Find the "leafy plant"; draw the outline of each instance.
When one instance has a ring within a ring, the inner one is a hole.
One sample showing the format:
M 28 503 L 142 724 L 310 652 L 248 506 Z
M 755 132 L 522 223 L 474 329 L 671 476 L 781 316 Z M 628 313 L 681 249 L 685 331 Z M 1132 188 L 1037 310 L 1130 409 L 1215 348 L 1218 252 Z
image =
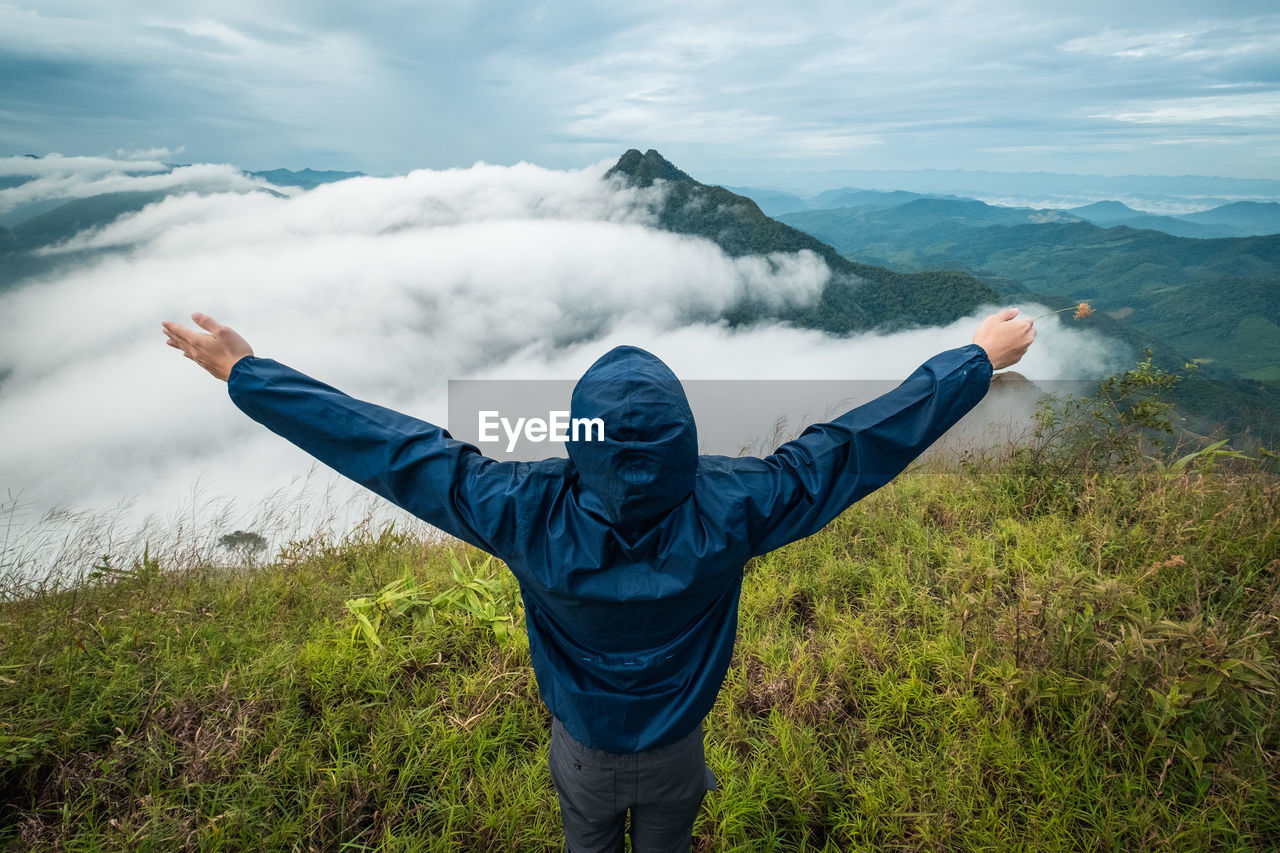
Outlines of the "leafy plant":
M 425 597 L 418 589 L 410 571 L 406 569 L 405 576 L 384 586 L 374 598 L 364 597 L 346 600 L 346 605 L 357 621 L 352 633 L 353 640 L 362 632 L 370 649 L 384 647 L 378 634 L 385 617 L 402 616 L 412 609 L 426 604 Z
M 1200 467 L 1202 471 L 1209 471 L 1216 460 L 1224 458 L 1232 458 L 1253 459 L 1240 451 L 1225 446 L 1228 440 L 1223 438 L 1199 450 L 1188 453 L 1170 464 L 1154 457 L 1150 459 L 1159 474 L 1167 480 L 1172 480 L 1184 475 L 1189 464 L 1194 461 L 1200 461 Z
M 469 560 L 464 567 L 455 554 L 450 554 L 452 574 L 457 585 L 432 599 L 430 609 L 433 620 L 437 613 L 465 614 L 491 630 L 500 644 L 505 644 L 508 640 L 515 623 L 514 613 L 519 608 L 518 591 L 513 583 L 501 577 L 480 576 L 480 572 L 488 569 L 493 561 L 493 557 L 487 557 L 476 572 L 471 572 Z
M 1093 397 L 1052 397 L 1041 406 L 1035 417 L 1035 461 L 1048 463 L 1081 474 L 1127 466 L 1143 459 L 1146 446 L 1160 447 L 1163 443 L 1158 433 L 1173 434 L 1169 415 L 1174 404 L 1163 398 L 1162 393 L 1176 386 L 1182 378 L 1152 364 L 1152 351 L 1148 348 L 1138 366 L 1101 380 Z
M 1058 509 L 1073 511 L 1080 496 L 1098 476 L 1147 465 L 1163 445 L 1165 435 L 1175 432 L 1169 415 L 1174 406 L 1164 395 L 1183 379 L 1154 365 L 1150 348 L 1137 366 L 1099 381 L 1093 394 L 1086 396 L 1048 394 L 1033 415 L 1031 434 L 1005 457 L 997 482 L 1005 483 L 1021 500 L 1020 512 L 1036 508 L 1046 512 Z M 971 469 L 983 460 L 968 456 L 965 463 Z
M 410 572 L 406 569 L 405 576 L 384 586 L 375 597 L 363 597 L 346 600 L 346 606 L 357 619 L 352 634 L 352 640 L 362 633 L 370 649 L 384 646 L 379 635 L 385 619 L 402 616 L 417 608 L 424 608 L 434 622 L 439 614 L 451 618 L 469 618 L 491 630 L 500 644 L 508 642 L 515 623 L 515 611 L 519 608 L 518 589 L 511 578 L 491 577 L 488 571 L 494 559 L 488 556 L 474 572 L 469 561 L 460 562 L 455 554 L 450 553 L 451 571 L 455 586 L 429 599 L 418 587 Z

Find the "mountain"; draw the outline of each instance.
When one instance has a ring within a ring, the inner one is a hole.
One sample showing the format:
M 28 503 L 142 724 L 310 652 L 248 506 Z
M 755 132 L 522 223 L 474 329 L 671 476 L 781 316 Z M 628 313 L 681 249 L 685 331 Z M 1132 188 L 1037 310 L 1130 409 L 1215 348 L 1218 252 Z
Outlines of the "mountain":
M 1174 236 L 1201 239 L 1214 239 L 1251 236 L 1249 231 L 1228 225 L 1216 224 L 1203 224 L 1186 220 L 1182 218 L 1156 215 L 1142 215 L 1113 223 L 1106 227 L 1124 226 L 1129 228 L 1159 231 Z
M 106 225 L 123 215 L 139 211 L 147 205 L 162 199 L 167 195 L 162 191 L 109 193 L 63 202 L 52 210 L 35 216 L 11 228 L 0 228 L 0 292 L 32 276 L 43 274 L 65 263 L 78 261 L 102 250 L 48 255 L 35 254 L 32 250 L 65 242 L 79 233 Z
M 873 207 L 892 207 L 926 197 L 957 198 L 949 195 L 935 196 L 901 190 L 890 191 L 859 189 L 846 187 L 825 191 L 809 199 L 806 205 L 808 209 L 828 209 L 840 207 L 868 206 Z
M 810 250 L 824 259 L 834 274 L 815 307 L 779 311 L 758 305 L 738 305 L 726 317 L 733 324 L 778 320 L 833 333 L 944 324 L 971 313 L 979 305 L 1012 298 L 1063 307 L 1089 297 L 1101 308 L 1097 314 L 1079 323 L 1095 330 L 1106 342 L 1134 354 L 1148 347 L 1164 369 L 1180 370 L 1192 353 L 1204 359 L 1202 371 L 1187 378 L 1171 398 L 1178 406 L 1180 427 L 1203 435 L 1223 423 L 1233 436 L 1265 433 L 1280 420 L 1280 393 L 1258 381 L 1242 382 L 1232 365 L 1217 364 L 1209 353 L 1233 351 L 1219 344 L 1228 330 L 1237 344 L 1243 335 L 1257 334 L 1260 345 L 1238 365 L 1266 372 L 1272 368 L 1273 343 L 1280 353 L 1280 334 L 1267 338 L 1270 321 L 1255 313 L 1246 326 L 1232 325 L 1231 304 L 1224 300 L 1210 313 L 1196 307 L 1204 292 L 1167 283 L 1192 271 L 1215 279 L 1220 292 L 1236 291 L 1244 301 L 1270 316 L 1272 292 L 1263 279 L 1243 276 L 1229 283 L 1224 278 L 1249 270 L 1248 248 L 1235 246 L 1238 264 L 1227 263 L 1234 251 L 1213 245 L 1230 241 L 1193 240 L 1126 228 L 1101 229 L 1061 211 L 1001 208 L 973 200 L 924 197 L 892 208 L 843 208 L 787 214 L 781 222 L 768 218 L 753 201 L 721 187 L 702 185 L 654 152 L 630 150 L 605 177 L 648 187 L 661 181 L 665 191 L 655 211 L 660 228 L 710 239 L 732 256 Z M 906 248 L 929 262 L 910 267 L 935 271 L 912 274 L 891 271 L 852 251 L 853 260 L 838 253 L 869 238 L 879 240 L 881 248 Z M 1161 265 L 1158 286 L 1146 282 L 1151 264 Z M 1117 303 L 1112 281 L 1121 280 L 1126 301 Z M 1125 247 L 1134 242 L 1141 248 L 1136 256 L 1125 257 Z M 1180 338 L 1169 344 L 1156 331 Z M 1258 271 L 1270 263 L 1259 257 Z
M 765 214 L 772 217 L 780 214 L 809 208 L 806 200 L 794 194 L 772 189 L 745 187 L 725 187 L 730 191 L 753 200 Z
M 808 210 L 828 210 L 846 207 L 889 208 L 931 198 L 945 203 L 932 209 L 939 219 L 953 216 L 971 224 L 1017 224 L 1031 222 L 1084 220 L 1103 227 L 1121 226 L 1158 231 L 1180 237 L 1211 239 L 1280 233 L 1280 204 L 1270 203 L 1240 202 L 1185 216 L 1163 216 L 1140 211 L 1114 200 L 1065 209 L 1040 209 L 987 205 L 984 211 L 981 201 L 948 194 L 844 188 L 828 190 L 808 198 L 774 189 L 729 186 L 730 191 L 754 200 L 766 215 L 777 217 Z M 921 207 L 908 212 L 908 217 L 917 216 L 929 208 Z M 1022 219 L 1009 211 L 1022 211 Z
M 1119 201 L 1098 201 L 1091 204 L 1069 209 L 1070 213 L 1095 224 L 1104 226 L 1118 223 L 1128 219 L 1144 216 L 1144 212 L 1136 210 Z
M 18 251 L 60 243 L 88 229 L 105 225 L 125 214 L 139 211 L 148 204 L 161 200 L 167 196 L 164 191 L 106 193 L 65 202 L 49 212 L 33 217 L 10 229 L 14 241 L 9 250 Z
M 1104 227 L 1120 225 L 1160 231 L 1177 236 L 1205 239 L 1269 235 L 1280 234 L 1280 203 L 1243 201 L 1226 204 L 1208 210 L 1177 216 L 1159 216 L 1135 210 L 1117 201 L 1104 201 L 1076 208 L 1069 211 L 1082 219 Z
M 889 207 L 877 206 L 839 207 L 827 210 L 812 210 L 781 215 L 779 219 L 839 248 L 849 232 L 858 232 L 864 228 L 877 234 L 879 229 L 892 230 L 902 228 L 912 231 L 957 225 L 980 227 L 1003 225 L 1041 224 L 1048 222 L 1079 222 L 1078 218 L 1069 213 L 1050 209 L 1017 208 L 995 206 L 971 199 L 920 196 L 907 203 Z
M 115 249 L 91 249 L 42 254 L 32 250 L 59 245 L 81 233 L 105 227 L 124 215 L 140 211 L 148 205 L 161 201 L 170 195 L 169 191 L 106 193 L 57 203 L 53 209 L 33 216 L 8 228 L 0 227 L 0 292 L 15 287 L 26 279 L 51 272 L 57 268 L 86 261 L 119 250 Z M 264 188 L 258 191 L 281 196 L 273 190 Z
M 772 318 L 837 334 L 869 330 L 948 324 L 998 297 L 988 285 L 965 273 L 952 271 L 906 274 L 845 259 L 832 247 L 810 235 L 765 215 L 754 201 L 722 187 L 700 184 L 652 149 L 643 154 L 632 148 L 605 175 L 604 180 L 617 180 L 633 186 L 648 187 L 661 180 L 664 192 L 655 212 L 661 229 L 710 239 L 731 257 L 812 251 L 826 262 L 833 275 L 815 305 L 778 311 L 756 303 L 741 304 L 727 316 L 731 323 L 744 324 Z
M 1111 176 L 1041 172 L 1002 172 L 979 170 L 849 170 L 797 171 L 754 169 L 749 172 L 713 169 L 706 175 L 718 183 L 746 186 L 785 187 L 798 194 L 815 193 L 835 187 L 850 186 L 883 190 L 906 190 L 926 194 L 952 194 L 964 197 L 1025 197 L 1030 188 L 1040 198 L 1076 199 L 1080 198 L 1145 199 L 1153 203 L 1183 202 L 1188 198 L 1201 198 L 1206 205 L 1227 203 L 1242 198 L 1280 199 L 1280 179 L 1270 178 L 1249 179 L 1200 176 L 1125 175 Z
M 1250 236 L 1246 230 L 1224 223 L 1200 222 L 1183 217 L 1161 216 L 1138 211 L 1118 201 L 1103 201 L 1069 210 L 1073 215 L 1099 226 L 1106 227 L 1121 226 L 1159 231 L 1176 236 L 1204 239 Z
M 616 176 L 622 177 L 630 186 L 649 187 L 659 180 L 688 185 L 697 183 L 687 174 L 676 167 L 655 150 L 651 149 L 643 154 L 637 149 L 628 149 L 604 176 L 606 180 Z
M 748 187 L 725 187 L 737 194 L 752 199 L 766 215 L 775 217 L 787 213 L 811 209 L 827 209 L 857 206 L 892 207 L 917 199 L 929 197 L 942 198 L 959 198 L 951 195 L 931 195 L 900 190 L 892 191 L 861 189 L 846 187 L 824 191 L 808 199 L 795 194 L 773 189 Z
M 1103 228 L 1084 222 L 981 226 L 959 219 L 942 220 L 933 215 L 909 216 L 914 203 L 887 210 L 861 208 L 788 214 L 781 219 L 833 245 L 838 251 L 864 262 L 884 264 L 907 270 L 958 268 L 978 274 L 1006 295 L 1018 295 L 1021 289 L 1066 300 L 1092 300 L 1100 312 L 1122 313 L 1126 322 L 1184 351 L 1190 358 L 1211 358 L 1231 365 L 1243 375 L 1271 379 L 1271 365 L 1280 368 L 1280 329 L 1274 334 L 1255 329 L 1252 334 L 1236 331 L 1241 320 L 1255 315 L 1269 324 L 1280 324 L 1280 236 L 1196 240 L 1122 226 Z
M 1247 424 L 1280 424 L 1280 287 L 1280 236 L 1215 239 L 1194 239 L 1120 226 L 1104 228 L 1083 221 L 1004 226 L 979 224 L 929 215 L 907 216 L 915 202 L 892 209 L 853 208 L 787 214 L 781 219 L 829 243 L 852 259 L 909 270 L 958 269 L 977 275 L 1007 298 L 1022 300 L 1037 298 L 1054 307 L 1089 301 L 1099 314 L 1094 317 L 1112 335 L 1153 348 L 1158 364 L 1178 371 L 1186 361 L 1196 360 L 1202 368 L 1183 396 L 1194 393 L 1198 402 L 1187 410 L 1231 423 L 1237 431 Z
M 283 168 L 265 171 L 248 172 L 247 174 L 265 179 L 270 183 L 277 186 L 290 186 L 311 189 L 324 183 L 331 183 L 365 175 L 361 172 L 329 171 L 317 171 L 308 167 L 299 171 L 295 171 Z
M 1179 217 L 1185 221 L 1208 225 L 1229 226 L 1240 230 L 1249 235 L 1280 234 L 1280 203 L 1242 201 L 1216 207 L 1212 209 Z
M 1018 225 L 1030 223 L 1063 222 L 1079 221 L 1078 217 L 1059 210 L 995 206 L 973 199 L 934 197 L 921 197 L 906 203 L 890 207 L 863 207 L 874 212 L 874 216 L 887 223 L 899 222 L 911 225 L 952 222 L 981 227 L 996 225 Z

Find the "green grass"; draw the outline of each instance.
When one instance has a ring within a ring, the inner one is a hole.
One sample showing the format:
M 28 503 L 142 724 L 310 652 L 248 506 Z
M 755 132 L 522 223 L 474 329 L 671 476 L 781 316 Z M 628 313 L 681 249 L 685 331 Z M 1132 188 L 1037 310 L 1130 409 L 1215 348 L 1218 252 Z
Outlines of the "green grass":
M 1230 466 L 1168 479 L 1144 468 L 1084 476 L 1051 490 L 1014 460 L 914 470 L 860 503 L 818 535 L 751 562 L 746 569 L 736 657 L 706 728 L 707 755 L 722 789 L 708 796 L 695 830 L 698 850 L 1271 850 L 1280 845 L 1280 729 L 1277 720 L 1277 619 L 1280 602 L 1280 481 L 1233 459 Z M 550 719 L 538 698 L 522 627 L 506 642 L 460 611 L 413 609 L 383 618 L 375 648 L 358 635 L 347 599 L 370 596 L 409 573 L 427 597 L 454 587 L 453 560 L 480 567 L 479 552 L 387 531 L 296 551 L 256 570 L 161 566 L 141 558 L 128 575 L 0 605 L 0 844 L 16 850 L 560 850 L 557 801 L 545 765 Z

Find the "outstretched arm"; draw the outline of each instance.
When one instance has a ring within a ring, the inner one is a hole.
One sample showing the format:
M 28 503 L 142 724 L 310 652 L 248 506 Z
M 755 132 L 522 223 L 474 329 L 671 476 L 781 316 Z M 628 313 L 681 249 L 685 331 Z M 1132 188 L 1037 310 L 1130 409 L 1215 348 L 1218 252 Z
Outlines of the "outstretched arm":
M 524 480 L 527 466 L 485 458 L 474 446 L 455 440 L 441 427 L 355 398 L 271 359 L 258 358 L 240 335 L 201 313 L 192 317 L 208 334 L 167 322 L 162 325 L 170 343 L 219 379 L 227 381 L 230 398 L 244 413 L 335 470 L 446 532 L 500 557 L 506 552 L 515 528 L 513 496 Z
M 732 470 L 753 554 L 761 554 L 816 532 L 859 499 L 888 483 L 966 414 L 986 395 L 993 370 L 1016 363 L 1035 337 L 1030 320 L 1015 320 L 1017 309 L 1007 309 L 985 319 L 970 345 L 941 352 L 924 363 L 895 389 L 827 423 L 812 425 L 798 438 L 783 445 L 765 459 L 734 459 Z

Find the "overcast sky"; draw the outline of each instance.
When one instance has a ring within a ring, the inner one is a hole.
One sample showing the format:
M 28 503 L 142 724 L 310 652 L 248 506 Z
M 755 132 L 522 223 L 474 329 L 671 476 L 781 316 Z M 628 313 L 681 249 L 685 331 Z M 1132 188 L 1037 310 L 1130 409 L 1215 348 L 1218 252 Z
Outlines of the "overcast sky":
M 942 169 L 1273 177 L 1280 173 L 1280 10 L 1274 0 L 1254 2 L 993 2 L 989 0 L 921 0 L 917 2 L 556 2 L 246 2 L 51 1 L 0 6 L 0 154 L 49 153 L 95 155 L 163 149 L 179 162 L 230 162 L 249 169 L 308 166 L 393 174 L 417 168 L 528 161 L 551 167 L 582 167 L 633 148 L 657 148 L 696 177 L 715 170 Z

